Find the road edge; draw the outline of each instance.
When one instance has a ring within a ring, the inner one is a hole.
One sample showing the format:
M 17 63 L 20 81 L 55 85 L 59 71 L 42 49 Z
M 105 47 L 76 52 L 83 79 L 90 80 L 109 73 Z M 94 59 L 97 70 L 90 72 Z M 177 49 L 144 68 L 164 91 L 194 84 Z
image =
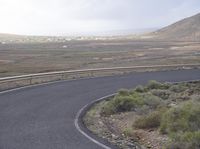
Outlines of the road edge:
M 99 137 L 93 134 L 92 136 L 92 132 L 89 131 L 85 125 L 84 125 L 82 120 L 87 111 L 95 104 L 102 101 L 114 96 L 115 95 L 117 94 L 115 93 L 111 94 L 110 94 L 106 96 L 104 96 L 93 101 L 89 103 L 84 106 L 77 112 L 74 122 L 74 124 L 77 130 L 84 136 L 92 142 L 105 149 L 116 149 L 118 148 L 107 141 L 108 140 Z
M 0 91 L 0 94 L 3 94 L 11 92 L 20 90 L 28 88 L 40 86 L 49 85 L 57 83 L 65 82 L 74 81 L 88 79 L 92 79 L 104 77 L 108 77 L 119 76 L 124 76 L 122 75 L 113 75 L 109 76 L 96 76 L 85 78 L 80 78 L 65 80 L 58 80 L 54 81 L 46 82 L 35 84 L 22 86 L 20 87 L 16 87 Z M 200 80 L 191 80 L 189 81 L 180 81 L 183 82 L 198 81 Z M 166 71 L 178 71 L 176 70 L 164 70 L 164 73 Z M 157 72 L 163 72 L 163 71 L 154 71 Z M 140 72 L 132 72 L 135 73 L 142 73 Z M 171 82 L 174 83 L 180 83 L 178 82 Z M 190 70 L 194 70 L 196 69 L 192 69 Z M 184 68 L 183 70 L 185 70 Z

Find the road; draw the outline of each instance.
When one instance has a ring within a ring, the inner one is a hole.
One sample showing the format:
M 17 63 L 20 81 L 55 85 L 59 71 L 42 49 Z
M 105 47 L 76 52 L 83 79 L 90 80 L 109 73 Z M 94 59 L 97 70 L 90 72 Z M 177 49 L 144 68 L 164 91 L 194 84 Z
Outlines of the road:
M 78 131 L 74 125 L 74 120 L 78 111 L 85 105 L 98 98 L 115 92 L 121 88 L 130 88 L 140 84 L 145 84 L 148 80 L 169 81 L 182 81 L 200 79 L 200 70 L 180 70 L 176 71 L 157 72 L 137 73 L 129 74 L 121 76 L 105 77 L 87 79 L 83 79 L 70 81 L 66 81 L 26 88 L 5 93 L 0 93 L 0 149 L 100 149 L 102 148 L 85 137 Z

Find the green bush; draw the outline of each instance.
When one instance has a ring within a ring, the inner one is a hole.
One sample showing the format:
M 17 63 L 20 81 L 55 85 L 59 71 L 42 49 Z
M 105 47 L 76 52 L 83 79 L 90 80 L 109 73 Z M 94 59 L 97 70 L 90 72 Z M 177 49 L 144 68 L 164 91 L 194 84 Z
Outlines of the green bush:
M 146 89 L 141 85 L 140 85 L 136 87 L 135 90 L 137 92 L 141 93 L 146 92 Z
M 196 131 L 200 129 L 200 103 L 192 101 L 188 101 L 176 107 L 172 108 L 166 112 L 163 116 L 161 123 L 160 130 L 163 133 L 168 133 L 168 134 L 176 132 L 177 132 Z
M 163 86 L 162 85 L 161 83 L 154 80 L 152 80 L 148 82 L 147 87 L 149 89 L 159 89 Z
M 173 85 L 168 89 L 173 92 L 178 93 L 185 91 L 187 88 L 184 84 L 175 84 L 177 85 Z
M 140 94 L 139 94 L 135 92 L 136 93 L 133 93 L 127 96 L 125 96 L 121 94 L 116 95 L 113 100 L 109 101 L 108 102 L 104 108 L 102 109 L 102 113 L 107 115 L 116 113 L 120 112 L 124 112 L 131 111 L 135 110 L 135 108 L 140 107 L 144 104 L 143 100 Z
M 121 97 L 123 96 L 119 97 L 118 97 L 115 99 L 113 104 L 115 105 L 116 112 L 121 112 L 130 111 L 134 110 L 134 109 L 139 103 L 140 102 L 136 99 L 130 96 Z
M 108 101 L 106 102 L 104 107 L 102 107 L 101 112 L 101 114 L 107 116 L 115 113 L 116 111 L 115 112 L 115 107 L 113 103 L 114 102 Z
M 195 131 L 197 132 L 188 132 L 175 134 L 172 136 L 172 140 L 167 147 L 167 149 L 199 149 L 200 147 L 200 131 Z
M 169 84 L 167 83 L 161 83 L 154 80 L 152 80 L 148 82 L 147 87 L 147 88 L 151 90 L 152 89 L 168 89 L 169 88 Z
M 129 94 L 129 90 L 125 89 L 121 89 L 118 91 L 118 95 L 123 96 L 128 96 Z
M 155 111 L 147 115 L 143 116 L 142 116 L 136 120 L 134 124 L 133 125 L 134 127 L 142 129 L 156 128 L 160 126 L 160 124 L 163 112 L 159 111 Z
M 155 109 L 156 108 L 160 105 L 162 104 L 162 99 L 156 96 L 149 93 L 149 94 L 144 95 L 143 99 L 144 97 L 144 104 L 149 106 L 150 107 Z

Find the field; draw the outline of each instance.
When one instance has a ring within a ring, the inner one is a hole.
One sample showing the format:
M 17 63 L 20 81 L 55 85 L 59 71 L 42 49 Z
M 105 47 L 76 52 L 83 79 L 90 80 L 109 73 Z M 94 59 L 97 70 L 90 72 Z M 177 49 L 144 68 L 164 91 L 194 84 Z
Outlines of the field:
M 68 70 L 91 68 L 111 67 L 128 66 L 144 65 L 169 64 L 181 64 L 200 63 L 200 42 L 175 42 L 153 41 L 144 41 L 122 40 L 95 40 L 91 41 L 87 40 L 88 41 L 68 41 L 60 43 L 16 43 L 0 44 L 0 77 L 2 77 L 32 73 L 47 72 L 51 71 Z

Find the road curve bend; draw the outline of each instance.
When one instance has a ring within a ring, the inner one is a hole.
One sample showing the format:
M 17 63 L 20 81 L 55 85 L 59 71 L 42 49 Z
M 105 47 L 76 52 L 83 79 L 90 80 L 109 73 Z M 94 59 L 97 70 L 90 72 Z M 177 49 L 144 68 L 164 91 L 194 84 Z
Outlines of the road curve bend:
M 139 84 L 144 84 L 148 82 L 148 80 L 169 81 L 174 82 L 181 81 L 196 80 L 200 79 L 200 70 L 196 69 L 197 70 L 183 70 L 171 71 L 138 73 L 128 74 L 120 76 L 104 77 L 88 79 L 83 79 L 70 81 L 66 81 L 49 84 L 30 87 L 4 93 L 0 93 L 0 149 L 102 149 L 102 147 L 96 144 L 81 134 L 75 127 L 74 122 L 77 112 L 83 107 L 94 100 L 113 93 L 122 88 L 131 88 Z M 95 138 L 101 142 L 101 139 Z

